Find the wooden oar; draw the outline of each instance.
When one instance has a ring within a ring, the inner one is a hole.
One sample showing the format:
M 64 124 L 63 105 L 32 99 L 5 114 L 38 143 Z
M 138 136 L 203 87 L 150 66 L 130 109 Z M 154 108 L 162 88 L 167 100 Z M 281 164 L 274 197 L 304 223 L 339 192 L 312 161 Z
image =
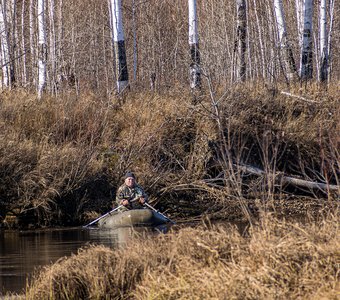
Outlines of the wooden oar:
M 147 203 L 146 202 L 143 204 L 152 210 L 156 212 L 162 216 L 170 222 L 170 223 L 175 224 L 176 224 L 176 223 L 167 217 L 163 214 L 161 213 L 153 207 Z

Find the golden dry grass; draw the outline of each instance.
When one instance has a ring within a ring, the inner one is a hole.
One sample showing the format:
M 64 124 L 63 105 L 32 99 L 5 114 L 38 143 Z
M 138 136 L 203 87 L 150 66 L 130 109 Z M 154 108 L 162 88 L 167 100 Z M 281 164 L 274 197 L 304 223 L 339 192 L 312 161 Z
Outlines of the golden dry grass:
M 310 221 L 304 224 L 279 220 L 270 215 L 263 216 L 258 225 L 249 229 L 249 234 L 242 236 L 235 226 L 201 226 L 197 228 L 185 228 L 175 232 L 147 239 L 136 239 L 124 248 L 113 250 L 99 245 L 80 250 L 78 254 L 68 258 L 64 258 L 52 265 L 44 268 L 35 278 L 27 289 L 25 299 L 147 299 L 305 299 L 340 299 L 340 239 L 339 214 L 327 215 L 321 222 Z
M 107 99 L 91 94 L 77 97 L 71 93 L 62 95 L 57 98 L 47 97 L 38 103 L 34 95 L 19 91 L 2 95 L 0 110 L 0 213 L 3 218 L 9 211 L 22 218 L 29 211 L 35 223 L 40 225 L 87 222 L 86 216 L 93 215 L 94 211 L 102 213 L 111 207 L 112 199 L 111 193 L 121 182 L 121 176 L 129 169 L 134 170 L 140 182 L 153 197 L 163 197 L 169 205 L 185 198 L 189 207 L 194 199 L 197 206 L 203 205 L 202 212 L 207 199 L 223 202 L 227 199 L 258 197 L 269 200 L 270 196 L 283 190 L 272 178 L 243 179 L 241 170 L 233 169 L 233 163 L 237 162 L 253 164 L 269 172 L 284 172 L 311 180 L 339 184 L 339 156 L 340 108 L 338 98 L 339 87 L 335 84 L 326 91 L 315 85 L 309 85 L 308 90 L 297 86 L 290 87 L 290 93 L 303 99 L 282 94 L 283 87 L 268 88 L 259 83 L 247 83 L 230 88 L 227 93 L 218 90 L 211 94 L 209 90 L 203 90 L 197 99 L 197 105 L 192 105 L 192 95 L 181 87 L 157 93 L 139 92 L 130 92 L 122 99 Z M 228 175 L 223 185 L 207 185 L 205 179 L 214 180 L 215 176 L 222 173 Z M 217 105 L 219 120 L 212 108 L 212 101 L 221 98 Z M 222 156 L 228 154 L 227 161 Z M 222 137 L 227 140 L 223 144 Z

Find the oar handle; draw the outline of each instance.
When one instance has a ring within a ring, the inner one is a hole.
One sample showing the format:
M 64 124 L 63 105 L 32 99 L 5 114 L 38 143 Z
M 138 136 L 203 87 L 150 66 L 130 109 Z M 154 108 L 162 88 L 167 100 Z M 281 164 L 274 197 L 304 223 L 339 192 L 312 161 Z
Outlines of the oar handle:
M 173 224 L 177 224 L 175 222 L 170 219 L 160 212 L 146 202 L 143 204 L 145 205 L 149 208 L 161 215 L 166 219 Z

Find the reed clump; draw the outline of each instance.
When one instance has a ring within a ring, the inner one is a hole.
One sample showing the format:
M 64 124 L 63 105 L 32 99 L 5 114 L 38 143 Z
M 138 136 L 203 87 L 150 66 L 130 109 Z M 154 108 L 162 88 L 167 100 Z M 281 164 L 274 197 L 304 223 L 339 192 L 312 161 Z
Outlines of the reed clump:
M 124 248 L 114 250 L 100 246 L 92 246 L 80 250 L 78 254 L 68 258 L 64 258 L 37 273 L 27 288 L 26 299 L 181 299 L 337 299 L 340 294 L 340 239 L 339 214 L 332 214 L 317 222 L 311 220 L 305 224 L 277 219 L 271 215 L 263 215 L 258 224 L 253 226 L 244 235 L 234 226 L 202 225 L 196 228 L 185 228 L 168 234 L 146 239 L 136 238 Z

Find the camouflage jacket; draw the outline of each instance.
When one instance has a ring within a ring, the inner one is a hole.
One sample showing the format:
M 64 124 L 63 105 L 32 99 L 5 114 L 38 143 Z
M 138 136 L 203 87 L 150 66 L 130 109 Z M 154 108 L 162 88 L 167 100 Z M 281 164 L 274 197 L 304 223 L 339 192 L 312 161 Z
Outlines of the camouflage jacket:
M 125 199 L 130 201 L 136 198 L 143 197 L 144 197 L 147 202 L 147 196 L 144 191 L 142 187 L 136 183 L 133 188 L 132 186 L 131 188 L 124 184 L 118 188 L 116 195 L 116 202 L 119 206 L 120 205 L 122 200 L 126 200 Z M 130 205 L 126 207 L 129 209 L 139 209 L 144 207 L 140 204 L 137 199 L 137 201 L 130 202 Z

